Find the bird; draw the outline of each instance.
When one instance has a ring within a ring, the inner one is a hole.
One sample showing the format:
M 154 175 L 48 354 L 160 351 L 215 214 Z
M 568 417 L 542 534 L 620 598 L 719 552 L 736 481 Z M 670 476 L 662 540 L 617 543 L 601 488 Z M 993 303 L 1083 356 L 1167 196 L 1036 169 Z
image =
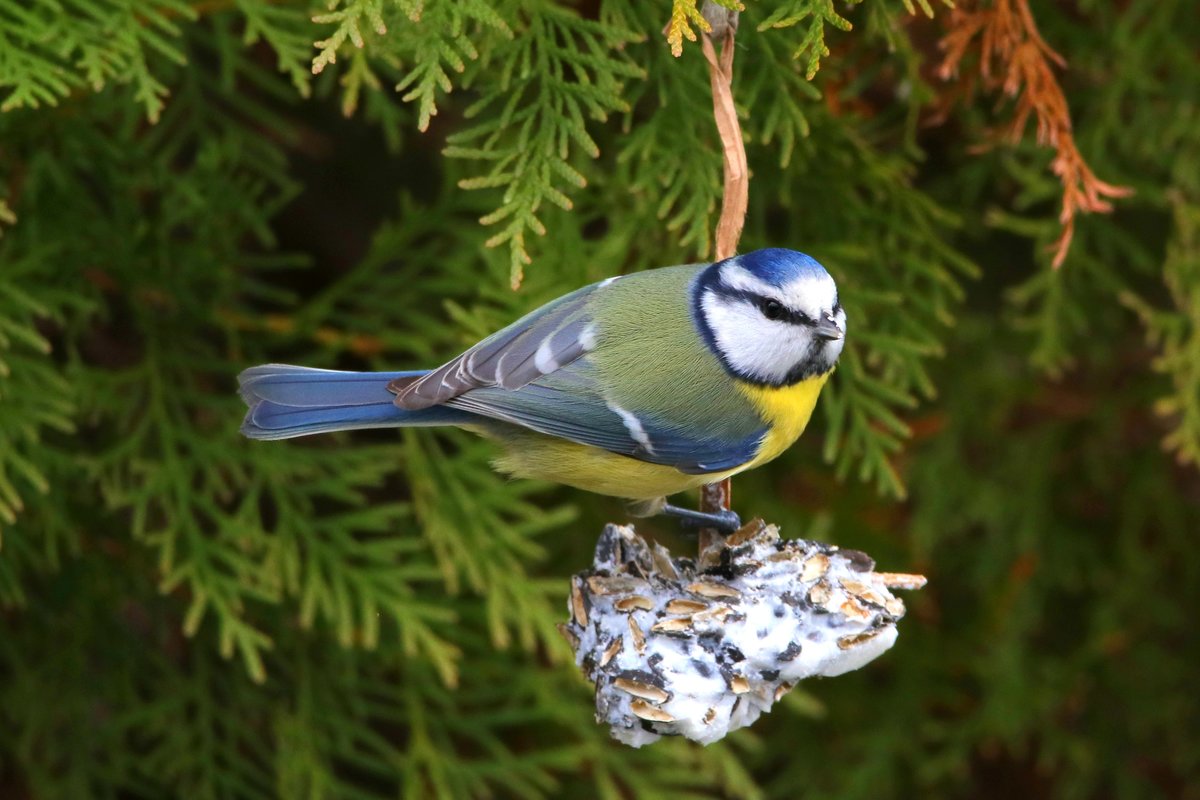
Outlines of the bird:
M 280 364 L 253 366 L 239 375 L 240 394 L 249 407 L 240 430 L 250 439 L 273 440 L 351 429 L 432 426 L 457 426 L 498 442 L 502 451 L 493 466 L 513 477 L 541 479 L 627 500 L 636 516 L 664 513 L 729 532 L 741 524 L 735 512 L 701 513 L 670 504 L 667 497 L 759 466 L 779 456 L 801 436 L 844 346 L 847 322 L 834 279 L 818 261 L 794 249 L 766 248 L 711 262 L 658 268 L 605 279 L 552 300 L 434 369 L 387 372 L 350 372 Z

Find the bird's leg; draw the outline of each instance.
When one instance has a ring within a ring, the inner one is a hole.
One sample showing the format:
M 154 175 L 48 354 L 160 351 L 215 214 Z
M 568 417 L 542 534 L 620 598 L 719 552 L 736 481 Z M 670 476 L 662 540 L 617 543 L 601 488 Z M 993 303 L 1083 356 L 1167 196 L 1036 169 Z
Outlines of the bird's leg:
M 678 519 L 684 528 L 696 531 L 706 529 L 714 529 L 723 534 L 729 534 L 741 528 L 740 516 L 729 509 L 723 509 L 718 505 L 713 511 L 699 511 L 677 506 L 667 503 L 665 496 L 648 500 L 629 502 L 627 507 L 631 516 L 643 518 L 662 514 Z
M 739 515 L 734 511 L 727 509 L 711 512 L 698 511 L 673 505 L 668 503 L 664 503 L 658 513 L 679 519 L 682 526 L 686 528 L 711 528 L 727 534 L 737 531 L 742 525 Z

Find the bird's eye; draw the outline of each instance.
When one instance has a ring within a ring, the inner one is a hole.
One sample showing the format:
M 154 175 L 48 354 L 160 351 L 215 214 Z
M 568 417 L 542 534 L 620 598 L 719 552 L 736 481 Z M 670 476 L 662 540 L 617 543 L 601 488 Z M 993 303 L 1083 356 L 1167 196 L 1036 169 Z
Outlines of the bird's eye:
M 785 315 L 785 310 L 782 304 L 777 301 L 772 299 L 764 300 L 760 305 L 761 311 L 766 318 L 770 320 L 781 320 Z

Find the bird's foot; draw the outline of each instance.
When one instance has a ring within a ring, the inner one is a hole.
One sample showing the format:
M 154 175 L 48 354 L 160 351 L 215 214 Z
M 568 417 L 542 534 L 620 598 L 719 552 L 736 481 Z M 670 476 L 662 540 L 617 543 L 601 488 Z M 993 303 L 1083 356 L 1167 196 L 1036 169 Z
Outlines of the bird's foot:
M 724 534 L 730 534 L 738 530 L 742 525 L 739 515 L 735 512 L 727 509 L 716 512 L 703 512 L 668 504 L 664 504 L 658 513 L 677 518 L 683 527 L 690 529 L 713 528 Z

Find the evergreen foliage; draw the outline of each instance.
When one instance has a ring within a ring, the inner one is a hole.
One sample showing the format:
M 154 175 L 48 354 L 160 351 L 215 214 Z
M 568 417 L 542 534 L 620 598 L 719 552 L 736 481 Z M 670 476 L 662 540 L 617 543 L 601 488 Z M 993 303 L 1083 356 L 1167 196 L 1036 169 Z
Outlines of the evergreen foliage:
M 849 346 L 807 435 L 779 462 L 735 480 L 736 508 L 930 576 L 892 652 L 862 672 L 799 688 L 762 723 L 706 750 L 675 741 L 634 752 L 609 742 L 552 626 L 565 615 L 566 576 L 586 562 L 603 521 L 624 514 L 616 501 L 494 475 L 489 444 L 455 432 L 361 432 L 269 445 L 240 438 L 236 372 L 264 360 L 347 368 L 432 366 L 527 310 L 593 279 L 707 257 L 721 192 L 721 159 L 693 0 L 330 0 L 320 8 L 290 0 L 0 0 L 0 797 L 696 797 L 1194 797 L 1200 778 L 1195 667 L 1200 655 L 1189 616 L 1200 590 L 1200 101 L 1193 0 L 933 2 L 744 0 L 734 82 L 753 175 L 743 249 L 787 245 L 814 254 L 837 277 L 850 322 Z M 691 547 L 664 522 L 638 524 L 679 550 Z

